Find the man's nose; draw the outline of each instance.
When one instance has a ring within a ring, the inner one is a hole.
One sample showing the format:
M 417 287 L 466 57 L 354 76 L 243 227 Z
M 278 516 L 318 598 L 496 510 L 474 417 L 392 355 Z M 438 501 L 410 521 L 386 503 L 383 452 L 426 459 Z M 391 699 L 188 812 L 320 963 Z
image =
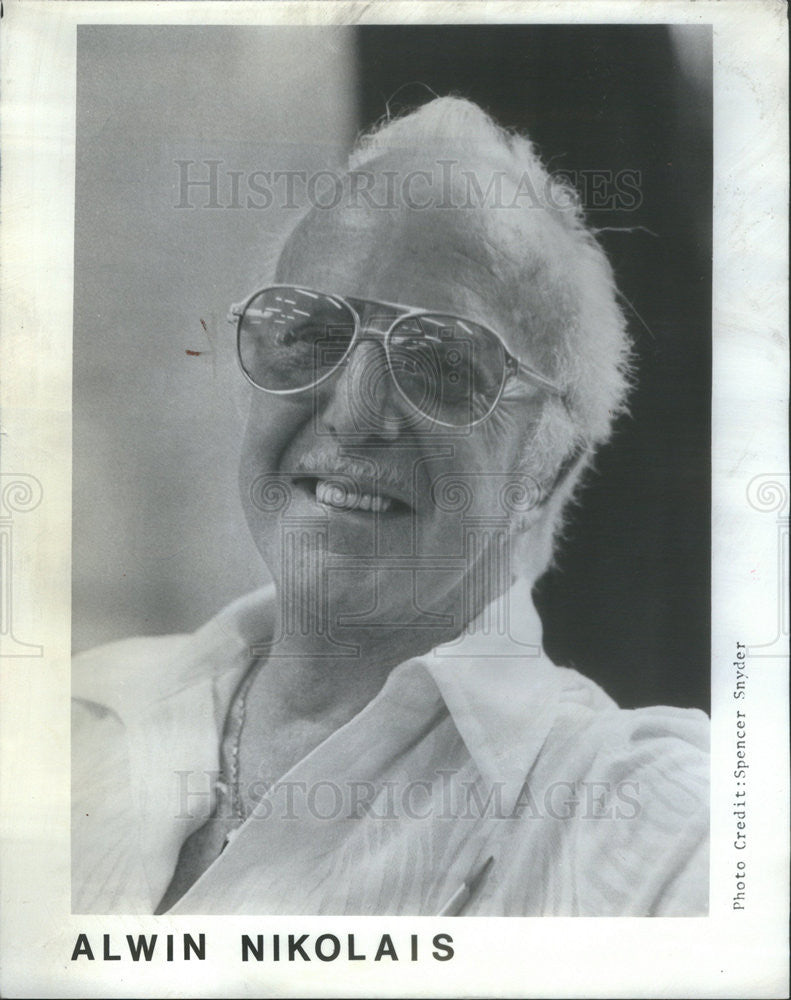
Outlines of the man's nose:
M 321 412 L 323 421 L 330 431 L 340 436 L 361 435 L 374 435 L 387 440 L 395 440 L 414 415 L 394 383 L 389 368 L 383 343 L 363 336 L 346 359 L 336 377 L 330 380 L 328 388 L 329 396 Z

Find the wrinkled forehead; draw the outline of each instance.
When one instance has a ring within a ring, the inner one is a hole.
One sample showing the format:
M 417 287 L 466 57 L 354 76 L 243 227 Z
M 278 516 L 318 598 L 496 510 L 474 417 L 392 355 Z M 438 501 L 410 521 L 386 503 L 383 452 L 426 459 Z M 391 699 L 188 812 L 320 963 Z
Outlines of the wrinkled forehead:
M 280 259 L 277 272 L 278 280 L 308 283 L 309 279 L 325 290 L 365 299 L 377 299 L 435 309 L 446 309 L 460 304 L 460 298 L 487 308 L 503 294 L 503 282 L 497 276 L 495 266 L 496 250 L 485 237 L 482 221 L 475 213 L 446 212 L 436 209 L 382 209 L 345 206 L 329 211 L 314 208 L 289 238 Z
M 413 169 L 410 176 L 409 171 L 381 170 L 367 187 L 365 200 L 347 177 L 343 198 L 332 208 L 313 207 L 287 239 L 276 270 L 276 281 L 361 299 L 395 303 L 464 316 L 495 329 L 517 355 L 525 351 L 533 297 L 536 311 L 549 288 L 558 285 L 556 298 L 563 298 L 560 241 L 544 212 L 465 203 L 462 197 L 450 205 L 449 192 L 438 185 L 436 171 L 428 178 Z

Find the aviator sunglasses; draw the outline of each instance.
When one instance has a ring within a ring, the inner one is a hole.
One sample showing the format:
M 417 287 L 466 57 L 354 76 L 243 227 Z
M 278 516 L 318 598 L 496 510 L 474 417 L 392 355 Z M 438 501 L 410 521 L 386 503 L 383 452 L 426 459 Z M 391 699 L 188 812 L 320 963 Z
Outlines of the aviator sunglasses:
M 308 391 L 323 383 L 343 365 L 361 340 L 378 339 L 383 343 L 387 371 L 400 394 L 417 413 L 444 427 L 469 428 L 486 419 L 494 411 L 510 378 L 519 378 L 562 399 L 562 390 L 509 352 L 500 336 L 486 326 L 462 317 L 383 302 L 372 302 L 289 285 L 275 285 L 256 292 L 241 303 L 232 305 L 227 320 L 236 325 L 238 361 L 245 376 L 255 387 L 276 395 L 290 395 Z

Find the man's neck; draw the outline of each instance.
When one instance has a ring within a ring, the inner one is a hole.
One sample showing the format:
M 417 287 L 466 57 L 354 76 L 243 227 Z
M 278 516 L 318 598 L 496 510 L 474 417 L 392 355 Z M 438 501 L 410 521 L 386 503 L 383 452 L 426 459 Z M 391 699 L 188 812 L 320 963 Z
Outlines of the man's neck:
M 433 628 L 394 627 L 363 629 L 338 628 L 333 631 L 332 642 L 328 641 L 326 631 L 301 633 L 277 643 L 261 669 L 256 683 L 260 690 L 266 690 L 271 704 L 279 707 L 278 714 L 282 720 L 327 718 L 334 719 L 341 725 L 364 707 L 382 688 L 392 670 L 406 660 L 425 654 L 437 645 L 455 637 L 460 630 L 440 626 Z
M 392 670 L 403 661 L 426 654 L 435 647 L 457 638 L 491 601 L 504 595 L 491 592 L 491 585 L 471 593 L 466 579 L 443 591 L 439 586 L 416 593 L 401 580 L 391 579 L 380 587 L 385 593 L 376 595 L 370 617 L 364 609 L 365 602 L 347 593 L 334 593 L 325 602 L 319 601 L 309 579 L 300 588 L 291 584 L 287 600 L 279 589 L 273 643 L 254 683 L 259 693 L 265 692 L 270 723 L 288 724 L 293 721 L 327 719 L 341 725 L 359 711 L 380 691 Z M 401 585 L 402 604 L 391 599 L 396 583 Z M 503 580 L 497 589 L 508 588 Z
M 273 635 L 278 637 L 261 663 L 244 698 L 243 711 L 244 722 L 238 745 L 240 794 L 250 809 L 256 804 L 253 791 L 260 783 L 280 780 L 291 768 L 364 709 L 378 695 L 395 667 L 459 636 L 467 618 L 475 618 L 489 601 L 460 600 L 459 593 L 448 594 L 448 599 L 434 604 L 432 610 L 440 623 L 433 627 L 395 626 L 382 622 L 376 627 L 360 628 L 336 627 L 329 642 L 327 627 L 309 628 L 309 615 L 304 607 L 281 604 Z M 460 607 L 467 608 L 466 618 L 457 613 Z M 296 621 L 304 627 L 292 628 Z

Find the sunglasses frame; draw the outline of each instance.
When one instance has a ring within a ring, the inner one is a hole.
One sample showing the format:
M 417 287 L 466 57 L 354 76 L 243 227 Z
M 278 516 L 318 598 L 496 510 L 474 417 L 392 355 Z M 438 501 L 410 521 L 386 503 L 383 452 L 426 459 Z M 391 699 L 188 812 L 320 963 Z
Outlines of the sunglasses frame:
M 383 341 L 389 374 L 399 394 L 414 411 L 439 426 L 460 430 L 476 426 L 490 417 L 499 403 L 510 377 L 518 377 L 565 401 L 565 394 L 556 384 L 523 362 L 508 349 L 502 337 L 489 327 L 474 320 L 454 314 L 377 300 L 368 300 L 352 297 L 351 301 L 342 296 L 300 286 L 288 285 L 267 285 L 251 294 L 241 302 L 232 304 L 227 316 L 227 322 L 236 325 L 236 347 L 237 361 L 246 380 L 258 390 L 274 395 L 291 396 L 310 391 L 334 376 L 361 340 L 374 337 Z M 391 334 L 405 320 L 427 317 L 441 317 L 477 326 L 493 336 L 500 344 L 504 353 L 503 377 L 495 399 L 485 415 L 464 424 L 454 424 L 441 420 L 419 408 L 409 397 L 399 384 L 393 369 L 390 345 Z M 241 325 L 247 308 L 259 296 L 271 291 L 301 292 L 317 297 L 321 296 L 350 311 L 354 321 L 354 331 L 342 356 L 332 368 L 308 385 L 299 388 L 278 390 L 259 385 L 247 371 L 242 361 L 241 348 Z M 351 302 L 385 307 L 399 312 L 386 331 L 363 331 L 363 325 L 358 311 Z

